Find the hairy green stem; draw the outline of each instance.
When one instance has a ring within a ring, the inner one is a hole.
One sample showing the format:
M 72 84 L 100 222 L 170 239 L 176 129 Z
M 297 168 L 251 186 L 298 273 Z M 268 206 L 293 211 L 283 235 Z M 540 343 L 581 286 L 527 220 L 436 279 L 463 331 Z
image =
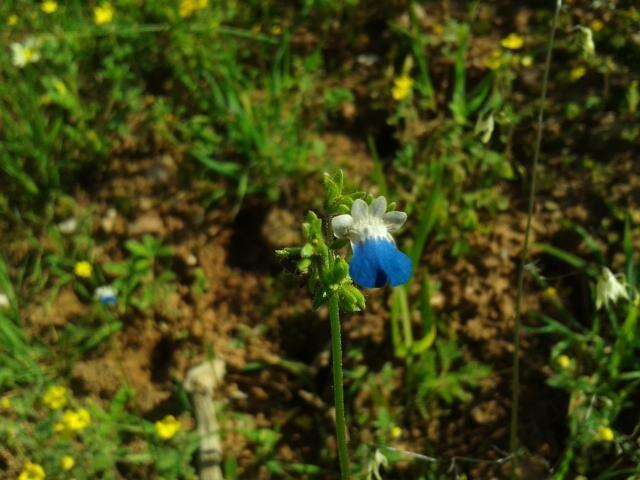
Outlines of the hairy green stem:
M 517 284 L 517 295 L 515 311 L 515 321 L 513 342 L 514 346 L 512 380 L 512 400 L 510 434 L 510 451 L 514 455 L 513 474 L 515 479 L 517 463 L 517 452 L 519 447 L 518 436 L 518 422 L 520 387 L 519 379 L 520 375 L 519 368 L 521 321 L 521 316 L 523 296 L 525 267 L 528 260 L 533 212 L 535 200 L 537 172 L 543 133 L 544 109 L 546 99 L 552 54 L 560 9 L 562 4 L 562 0 L 557 0 L 547 50 L 537 122 L 537 128 L 532 166 L 530 174 L 531 179 L 528 200 L 527 217 L 524 242 L 518 273 Z
M 340 322 L 338 296 L 334 292 L 329 299 L 329 313 L 331 329 L 332 351 L 332 367 L 334 387 L 334 398 L 335 410 L 336 432 L 340 468 L 342 480 L 347 480 L 350 478 L 349 473 L 349 460 L 347 446 L 347 429 L 345 419 L 342 361 L 341 331 Z

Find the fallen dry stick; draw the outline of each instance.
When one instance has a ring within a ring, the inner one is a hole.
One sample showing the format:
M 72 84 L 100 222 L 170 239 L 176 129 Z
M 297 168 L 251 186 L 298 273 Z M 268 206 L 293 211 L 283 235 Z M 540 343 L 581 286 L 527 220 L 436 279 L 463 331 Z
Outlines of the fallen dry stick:
M 184 384 L 185 389 L 193 396 L 198 432 L 201 440 L 200 449 L 200 480 L 223 480 L 220 464 L 222 457 L 222 449 L 219 425 L 216 416 L 216 405 L 213 399 L 214 390 L 222 383 L 225 372 L 225 365 L 223 361 L 218 359 L 212 359 L 192 368 L 187 373 Z

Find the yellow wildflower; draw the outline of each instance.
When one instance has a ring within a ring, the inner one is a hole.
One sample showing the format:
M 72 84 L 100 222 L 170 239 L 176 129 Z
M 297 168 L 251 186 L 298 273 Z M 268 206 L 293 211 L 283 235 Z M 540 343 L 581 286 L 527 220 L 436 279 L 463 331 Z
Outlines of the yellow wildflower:
M 92 273 L 92 267 L 90 263 L 86 261 L 76 262 L 74 269 L 74 272 L 76 276 L 83 278 L 87 278 L 91 277 Z
M 613 431 L 611 428 L 607 427 L 600 427 L 597 432 L 596 438 L 600 441 L 602 442 L 609 443 L 613 441 L 615 436 Z
M 586 73 L 586 68 L 582 66 L 581 66 L 573 68 L 570 72 L 570 80 L 574 82 L 578 80 L 583 77 Z
M 64 471 L 68 471 L 72 469 L 75 465 L 75 461 L 74 458 L 68 455 L 64 455 L 60 460 L 60 468 Z
M 0 400 L 0 411 L 4 412 L 8 412 L 11 408 L 12 407 L 11 400 L 9 397 L 2 397 Z
M 12 14 L 8 17 L 6 22 L 8 26 L 15 26 L 18 22 L 18 16 L 14 14 Z
M 392 95 L 393 99 L 397 101 L 401 101 L 407 98 L 411 94 L 413 87 L 413 79 L 406 75 L 402 75 L 394 80 L 394 84 L 392 90 Z
M 521 58 L 521 62 L 522 66 L 527 67 L 527 68 L 533 65 L 533 57 L 529 55 L 526 55 Z
M 195 10 L 194 5 L 194 1 L 192 0 L 183 0 L 180 2 L 179 9 L 179 15 L 183 18 L 189 17 L 193 14 Z
M 113 20 L 114 14 L 114 9 L 110 3 L 106 3 L 95 7 L 93 12 L 94 16 L 94 23 L 98 26 L 105 25 L 109 23 Z
M 61 386 L 50 386 L 45 393 L 43 397 L 43 403 L 49 408 L 53 410 L 58 410 L 62 408 L 66 405 L 67 401 L 67 391 L 65 387 Z
M 591 22 L 590 27 L 591 29 L 596 32 L 601 31 L 604 26 L 603 22 L 602 21 L 598 19 L 595 19 Z
M 563 369 L 568 369 L 571 365 L 571 359 L 566 355 L 560 355 L 557 360 L 558 365 Z
M 515 33 L 511 33 L 501 41 L 502 47 L 512 50 L 517 50 L 522 48 L 524 44 L 524 38 L 519 35 Z
M 502 64 L 502 53 L 498 50 L 494 50 L 488 58 L 484 61 L 484 65 L 491 70 L 495 70 L 499 69 Z
M 62 415 L 62 420 L 54 425 L 54 431 L 60 433 L 72 433 L 79 432 L 87 428 L 91 422 L 91 418 L 89 412 L 85 409 L 78 409 L 80 410 L 72 411 L 68 410 Z
M 183 18 L 189 17 L 199 10 L 205 9 L 209 4 L 208 0 L 181 0 L 179 7 L 179 15 Z
M 174 437 L 176 433 L 180 430 L 180 422 L 172 415 L 167 415 L 162 420 L 155 422 L 155 431 L 157 436 L 162 440 L 168 440 Z
M 280 25 L 276 25 L 272 27 L 271 32 L 272 34 L 276 36 L 280 36 L 282 34 L 283 30 L 281 26 Z
M 51 14 L 57 11 L 58 7 L 58 3 L 56 1 L 50 0 L 44 0 L 41 5 L 41 9 L 44 13 L 49 14 Z
M 27 461 L 23 467 L 23 469 L 19 475 L 17 480 L 45 480 L 45 472 L 42 466 L 38 464 Z
M 402 434 L 402 430 L 399 426 L 395 425 L 397 426 L 393 426 L 391 430 L 391 436 L 394 440 L 399 438 Z

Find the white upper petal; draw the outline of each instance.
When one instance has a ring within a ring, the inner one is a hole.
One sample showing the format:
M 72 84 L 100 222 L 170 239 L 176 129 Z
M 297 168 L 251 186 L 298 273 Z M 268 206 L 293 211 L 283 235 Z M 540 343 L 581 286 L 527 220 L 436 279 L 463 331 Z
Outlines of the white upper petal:
M 341 215 L 337 216 L 332 219 L 332 228 L 336 237 L 341 238 L 349 238 L 352 244 L 356 244 L 371 239 L 383 239 L 392 242 L 394 241 L 390 233 L 399 230 L 406 221 L 407 215 L 403 212 L 395 211 L 386 213 L 387 203 L 385 197 L 381 196 L 373 200 L 369 206 L 362 198 L 354 200 L 351 211 L 351 215 Z
M 372 216 L 381 218 L 384 214 L 386 212 L 387 204 L 386 198 L 383 196 L 379 196 L 372 202 L 369 208 L 369 214 Z
M 357 223 L 364 220 L 368 216 L 369 208 L 367 204 L 364 200 L 360 199 L 356 199 L 353 203 L 351 213 L 353 220 Z
M 332 218 L 331 224 L 334 235 L 338 238 L 344 238 L 348 236 L 350 230 L 354 223 L 354 220 L 352 216 L 348 214 L 343 214 Z
M 407 218 L 407 214 L 404 212 L 396 211 L 392 211 L 386 213 L 382 216 L 384 223 L 387 228 L 388 232 L 394 232 L 398 230 L 402 227 L 405 222 Z

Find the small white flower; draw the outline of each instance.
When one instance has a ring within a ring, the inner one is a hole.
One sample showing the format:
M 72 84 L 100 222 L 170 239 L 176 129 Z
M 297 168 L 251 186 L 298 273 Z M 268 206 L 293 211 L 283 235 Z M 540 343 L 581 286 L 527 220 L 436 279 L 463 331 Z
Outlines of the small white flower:
M 387 204 L 385 197 L 377 197 L 369 206 L 365 201 L 358 199 L 353 202 L 351 214 L 338 215 L 332 219 L 332 227 L 334 234 L 337 238 L 348 238 L 351 242 L 353 253 L 349 270 L 351 278 L 360 286 L 364 288 L 374 288 L 383 287 L 389 282 L 393 287 L 407 283 L 412 273 L 412 262 L 406 255 L 398 250 L 391 234 L 399 230 L 405 222 L 407 217 L 406 213 L 398 211 L 386 212 Z
M 6 309 L 10 307 L 10 301 L 8 297 L 5 293 L 0 293 L 0 309 Z
M 58 224 L 58 228 L 60 232 L 67 235 L 75 232 L 77 227 L 77 220 L 72 217 Z
M 361 54 L 356 57 L 357 62 L 363 65 L 363 66 L 370 67 L 376 64 L 379 60 L 379 56 L 375 54 L 370 54 L 364 53 L 366 54 Z
M 608 268 L 604 267 L 601 276 L 598 280 L 596 286 L 596 309 L 600 310 L 603 305 L 608 306 L 609 302 L 616 303 L 619 298 L 628 299 L 628 296 L 626 288 Z
M 595 44 L 593 38 L 593 33 L 591 29 L 587 27 L 581 26 L 576 27 L 581 33 L 582 37 L 581 39 L 583 52 L 583 56 L 588 58 L 595 56 Z
M 116 291 L 113 287 L 109 285 L 99 287 L 95 289 L 94 298 L 102 304 L 106 306 L 111 306 L 117 304 L 117 298 Z
M 487 117 L 479 116 L 474 131 L 475 135 L 480 135 L 482 143 L 488 143 L 493 133 L 495 127 L 495 123 L 493 113 L 490 113 Z
M 24 43 L 15 42 L 11 44 L 12 58 L 13 65 L 19 68 L 23 68 L 28 64 L 36 62 L 40 60 L 39 43 L 36 38 L 27 38 Z
M 367 476 L 367 480 L 382 480 L 380 472 L 380 467 L 388 467 L 388 460 L 385 456 L 380 450 L 376 450 L 374 456 L 370 462 L 369 461 Z

